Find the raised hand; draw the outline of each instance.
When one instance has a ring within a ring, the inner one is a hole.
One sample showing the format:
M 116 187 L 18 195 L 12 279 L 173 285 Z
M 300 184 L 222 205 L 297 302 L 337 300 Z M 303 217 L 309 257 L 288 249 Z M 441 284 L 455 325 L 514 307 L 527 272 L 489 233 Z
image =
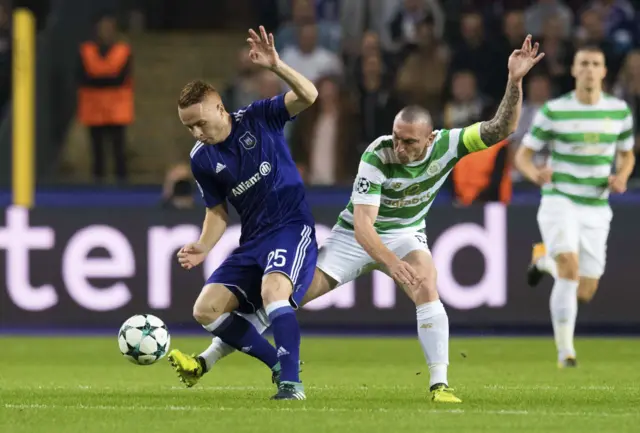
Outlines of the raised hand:
M 256 33 L 253 29 L 249 29 L 249 37 L 247 40 L 250 46 L 250 50 L 249 57 L 254 64 L 270 69 L 275 68 L 278 64 L 280 59 L 275 47 L 274 38 L 272 33 L 267 34 L 264 27 L 260 25 L 259 30 L 260 34 Z
M 520 81 L 531 69 L 535 65 L 544 57 L 544 53 L 538 54 L 539 44 L 537 41 L 532 47 L 532 36 L 528 35 L 522 45 L 521 49 L 513 51 L 508 60 L 509 78 L 514 81 Z

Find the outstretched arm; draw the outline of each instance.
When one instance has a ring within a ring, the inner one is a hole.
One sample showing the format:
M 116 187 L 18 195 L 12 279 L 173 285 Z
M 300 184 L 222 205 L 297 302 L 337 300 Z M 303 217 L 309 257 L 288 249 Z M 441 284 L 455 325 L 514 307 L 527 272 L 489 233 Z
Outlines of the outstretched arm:
M 301 74 L 280 60 L 279 63 L 272 69 L 281 79 L 287 83 L 292 90 L 288 91 L 285 95 L 284 101 L 288 112 L 293 117 L 309 107 L 314 103 L 318 95 L 318 91 L 313 83 Z
M 480 136 L 483 142 L 488 145 L 493 145 L 505 139 L 516 129 L 520 114 L 522 103 L 522 80 L 532 67 L 536 64 L 544 57 L 544 53 L 538 53 L 539 44 L 537 42 L 532 46 L 531 39 L 531 35 L 528 35 L 525 40 L 521 49 L 513 51 L 508 61 L 509 77 L 506 90 L 503 98 L 494 117 L 490 120 L 481 123 L 480 130 Z
M 516 129 L 522 105 L 522 79 L 516 81 L 509 79 L 505 93 L 501 102 L 494 116 L 491 120 L 482 122 L 480 128 L 480 135 L 483 142 L 489 145 L 495 144 L 505 139 Z
M 252 29 L 249 30 L 249 37 L 247 41 L 251 47 L 250 58 L 254 63 L 259 65 L 272 71 L 280 77 L 292 89 L 285 94 L 284 102 L 289 115 L 292 117 L 298 114 L 313 104 L 317 98 L 318 92 L 314 84 L 301 74 L 283 62 L 280 58 L 275 48 L 274 38 L 272 33 L 267 34 L 264 26 L 259 26 L 260 36 Z

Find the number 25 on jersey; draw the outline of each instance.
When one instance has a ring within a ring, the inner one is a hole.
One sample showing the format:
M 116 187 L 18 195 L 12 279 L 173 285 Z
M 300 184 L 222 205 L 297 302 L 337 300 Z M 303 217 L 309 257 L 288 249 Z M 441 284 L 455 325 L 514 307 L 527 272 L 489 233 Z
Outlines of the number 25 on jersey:
M 273 267 L 277 267 L 279 268 L 285 266 L 286 262 L 286 256 L 287 251 L 284 249 L 277 249 L 272 251 L 268 254 L 267 261 L 267 267 L 265 268 L 265 272 Z

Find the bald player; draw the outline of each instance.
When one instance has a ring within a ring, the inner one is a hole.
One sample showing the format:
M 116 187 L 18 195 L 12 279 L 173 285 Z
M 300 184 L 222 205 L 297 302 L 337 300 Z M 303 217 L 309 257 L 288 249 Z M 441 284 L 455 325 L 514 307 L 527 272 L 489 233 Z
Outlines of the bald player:
M 461 403 L 449 387 L 447 374 L 449 359 L 448 354 L 449 326 L 447 314 L 436 289 L 436 272 L 425 234 L 425 218 L 437 193 L 457 161 L 469 153 L 482 150 L 506 138 L 516 127 L 522 103 L 522 79 L 543 56 L 528 35 L 521 49 L 513 52 L 508 61 L 509 77 L 505 94 L 495 116 L 490 120 L 459 129 L 434 131 L 430 115 L 425 109 L 415 106 L 406 107 L 398 113 L 394 121 L 392 134 L 378 137 L 362 155 L 350 202 L 340 214 L 331 234 L 320 249 L 315 274 L 311 286 L 302 301 L 302 305 L 376 268 L 385 272 L 399 284 L 416 306 L 416 316 L 419 342 L 429 366 L 431 399 L 436 402 L 449 403 Z M 196 368 L 183 374 L 181 379 L 188 386 L 193 386 L 215 362 L 233 350 L 218 338 L 201 355 L 193 357 Z M 260 327 L 259 332 L 265 332 L 265 325 Z

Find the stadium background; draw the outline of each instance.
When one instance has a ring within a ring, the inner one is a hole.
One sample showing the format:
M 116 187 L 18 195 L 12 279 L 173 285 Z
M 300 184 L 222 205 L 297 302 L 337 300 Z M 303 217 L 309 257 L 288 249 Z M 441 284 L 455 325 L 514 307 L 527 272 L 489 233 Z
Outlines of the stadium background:
M 1 330 L 9 332 L 112 330 L 131 314 L 147 311 L 165 319 L 172 330 L 198 330 L 191 318 L 191 306 L 204 280 L 202 272 L 183 273 L 172 259 L 174 250 L 197 236 L 202 215 L 201 204 L 185 164 L 193 141 L 177 119 L 174 102 L 182 85 L 195 78 L 207 79 L 222 91 L 229 110 L 285 90 L 270 74 L 259 73 L 246 63 L 245 29 L 262 24 L 275 34 L 280 56 L 313 73 L 321 92 L 315 109 L 298 119 L 287 132 L 293 154 L 308 185 L 309 197 L 323 237 L 347 202 L 358 156 L 371 139 L 389 131 L 395 110 L 408 102 L 428 106 L 438 127 L 463 126 L 492 115 L 504 89 L 507 54 L 531 31 L 548 55 L 526 81 L 522 125 L 505 146 L 501 184 L 509 184 L 512 192 L 491 199 L 479 194 L 471 204 L 457 193 L 452 177 L 440 193 L 428 217 L 428 235 L 439 269 L 439 286 L 455 332 L 551 332 L 548 316 L 549 281 L 535 292 L 524 285 L 531 244 L 539 239 L 535 216 L 539 193 L 511 168 L 511 158 L 534 111 L 543 101 L 572 89 L 569 67 L 574 48 L 587 43 L 602 46 L 609 66 L 606 90 L 629 101 L 637 123 L 640 110 L 640 66 L 638 4 L 630 1 L 420 0 L 220 0 L 158 1 L 75 0 L 7 2 L 0 1 L 0 64 L 2 117 L 0 121 L 0 279 Z M 115 174 L 112 151 L 106 147 L 106 175 L 94 173 L 89 133 L 77 116 L 79 44 L 92 37 L 95 20 L 107 13 L 116 18 L 121 38 L 131 46 L 135 119 L 126 126 L 125 173 Z M 607 272 L 593 304 L 580 309 L 579 331 L 627 333 L 639 331 L 640 278 L 635 271 L 640 234 L 637 223 L 640 212 L 640 170 L 636 169 L 627 194 L 611 198 L 614 211 Z M 299 312 L 305 331 L 414 331 L 414 308 L 383 274 L 374 273 Z M 27 94 L 29 32 L 18 32 L 12 41 L 11 11 L 28 6 L 36 18 L 34 97 L 32 107 L 14 96 Z M 213 269 L 238 240 L 236 225 L 214 251 L 205 271 Z M 298 44 L 306 44 L 309 54 L 301 55 Z M 484 173 L 490 184 L 496 176 Z

